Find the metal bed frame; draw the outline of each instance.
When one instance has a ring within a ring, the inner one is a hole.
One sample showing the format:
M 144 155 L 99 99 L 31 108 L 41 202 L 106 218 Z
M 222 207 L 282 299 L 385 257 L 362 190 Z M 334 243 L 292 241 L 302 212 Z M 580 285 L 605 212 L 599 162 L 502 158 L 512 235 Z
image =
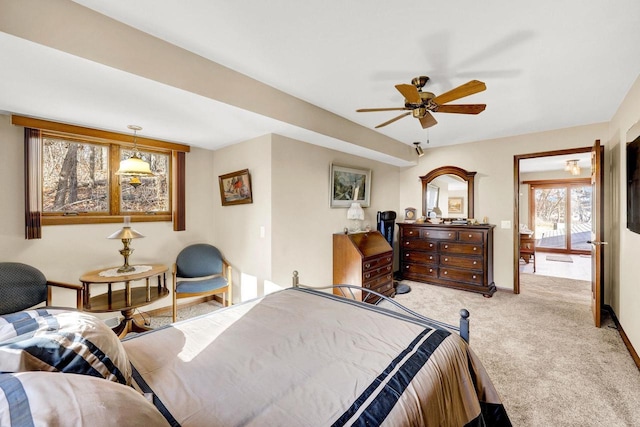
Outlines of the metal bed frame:
M 302 288 L 316 290 L 325 290 L 332 289 L 334 294 L 349 299 L 356 300 L 375 305 L 379 305 L 381 301 L 385 301 L 409 315 L 438 328 L 442 328 L 456 332 L 468 343 L 470 338 L 469 323 L 470 312 L 465 309 L 460 309 L 460 318 L 459 327 L 435 320 L 420 314 L 402 305 L 391 298 L 372 290 L 357 286 L 345 284 L 322 286 L 324 287 L 317 287 L 305 285 L 299 283 L 299 272 L 293 271 L 292 286 L 295 288 Z

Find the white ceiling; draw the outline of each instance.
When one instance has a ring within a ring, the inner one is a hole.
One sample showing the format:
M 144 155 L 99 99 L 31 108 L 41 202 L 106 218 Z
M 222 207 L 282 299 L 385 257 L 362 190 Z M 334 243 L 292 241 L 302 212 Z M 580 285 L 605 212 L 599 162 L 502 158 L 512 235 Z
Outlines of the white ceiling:
M 640 72 L 640 2 L 636 0 L 548 1 L 494 0 L 486 3 L 475 0 L 442 1 L 408 0 L 393 2 L 386 0 L 351 1 L 249 0 L 238 1 L 210 0 L 118 0 L 75 0 L 75 2 L 230 68 L 368 128 L 394 117 L 397 112 L 355 113 L 357 108 L 402 106 L 403 99 L 393 85 L 408 82 L 418 74 L 432 78 L 425 89 L 437 95 L 473 79 L 485 81 L 487 90 L 453 103 L 487 103 L 487 110 L 477 116 L 433 113 L 439 123 L 427 132 L 410 116 L 380 129 L 380 133 L 409 145 L 418 140 L 427 148 L 609 121 Z M 378 159 L 375 153 L 357 146 L 198 95 L 0 32 L 0 110 L 127 133 L 126 124 L 142 125 L 142 135 L 213 149 L 269 133 L 276 133 Z

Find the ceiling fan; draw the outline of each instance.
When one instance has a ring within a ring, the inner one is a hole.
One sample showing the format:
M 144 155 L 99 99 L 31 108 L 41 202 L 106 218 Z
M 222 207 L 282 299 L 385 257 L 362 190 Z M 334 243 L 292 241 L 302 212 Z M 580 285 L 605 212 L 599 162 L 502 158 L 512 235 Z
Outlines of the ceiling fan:
M 430 112 L 445 113 L 470 114 L 478 114 L 486 109 L 486 104 L 460 104 L 444 105 L 449 102 L 486 90 L 486 83 L 476 80 L 472 80 L 447 92 L 437 96 L 430 92 L 423 92 L 422 89 L 429 80 L 428 76 L 420 76 L 413 79 L 411 84 L 401 84 L 395 85 L 396 89 L 404 96 L 405 102 L 404 107 L 390 108 L 368 108 L 355 110 L 358 112 L 368 112 L 391 111 L 410 110 L 375 127 L 378 128 L 388 125 L 406 116 L 411 115 L 419 120 L 423 128 L 427 128 L 433 126 L 438 123 Z

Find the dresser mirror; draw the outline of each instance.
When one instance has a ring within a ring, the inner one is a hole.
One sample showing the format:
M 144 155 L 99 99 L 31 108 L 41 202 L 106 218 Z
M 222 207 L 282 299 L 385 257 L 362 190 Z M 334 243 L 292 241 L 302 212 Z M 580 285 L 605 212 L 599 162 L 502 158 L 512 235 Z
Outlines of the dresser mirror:
M 445 166 L 435 169 L 420 177 L 422 184 L 422 216 L 427 218 L 440 217 L 449 219 L 470 218 L 474 218 L 474 177 L 477 172 L 470 172 L 454 166 Z

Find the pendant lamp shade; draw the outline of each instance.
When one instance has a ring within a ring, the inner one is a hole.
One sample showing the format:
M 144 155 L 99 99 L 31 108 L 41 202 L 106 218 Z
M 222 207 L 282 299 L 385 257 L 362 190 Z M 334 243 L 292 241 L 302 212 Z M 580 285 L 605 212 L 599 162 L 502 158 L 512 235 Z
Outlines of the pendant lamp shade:
M 128 128 L 134 131 L 133 140 L 134 144 L 133 153 L 130 158 L 121 161 L 120 166 L 116 174 L 116 175 L 136 177 L 154 175 L 150 168 L 150 164 L 142 159 L 137 147 L 136 136 L 137 131 L 143 129 L 139 126 L 133 125 L 128 125 Z

